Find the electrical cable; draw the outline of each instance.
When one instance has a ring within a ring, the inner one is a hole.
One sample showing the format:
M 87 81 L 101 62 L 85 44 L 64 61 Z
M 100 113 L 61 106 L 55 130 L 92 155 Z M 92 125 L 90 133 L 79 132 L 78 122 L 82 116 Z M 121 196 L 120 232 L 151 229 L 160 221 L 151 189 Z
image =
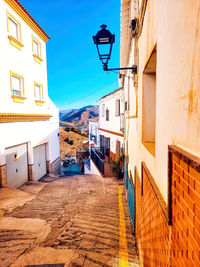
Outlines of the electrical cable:
M 90 96 L 96 93 L 97 92 L 102 90 L 106 88 L 118 80 L 119 79 L 115 79 L 115 80 L 105 86 L 101 88 L 96 90 L 89 94 L 76 100 L 70 102 L 57 106 L 59 108 L 73 103 L 77 102 Z
M 134 78 L 134 76 L 130 77 L 132 76 L 128 76 L 124 74 L 121 74 L 125 77 L 130 78 Z M 110 71 L 112 72 L 118 75 L 119 75 L 119 73 L 115 71 Z

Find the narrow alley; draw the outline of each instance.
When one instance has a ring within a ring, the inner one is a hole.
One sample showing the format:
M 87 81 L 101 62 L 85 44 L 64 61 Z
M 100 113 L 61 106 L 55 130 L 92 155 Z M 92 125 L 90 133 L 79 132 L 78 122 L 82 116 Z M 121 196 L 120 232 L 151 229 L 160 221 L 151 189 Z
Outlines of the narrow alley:
M 100 176 L 90 175 L 58 176 L 50 176 L 43 178 L 41 182 L 29 182 L 18 190 L 6 188 L 1 189 L 0 200 L 1 211 L 0 230 L 0 267 L 11 266 L 139 266 L 134 237 L 132 230 L 123 192 L 123 187 L 116 178 L 103 178 Z

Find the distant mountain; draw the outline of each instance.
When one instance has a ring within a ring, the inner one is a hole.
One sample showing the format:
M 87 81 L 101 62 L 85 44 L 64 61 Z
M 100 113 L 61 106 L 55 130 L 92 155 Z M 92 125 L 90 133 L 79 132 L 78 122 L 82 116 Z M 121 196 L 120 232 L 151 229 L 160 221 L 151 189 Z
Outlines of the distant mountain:
M 62 122 L 66 122 L 75 124 L 77 126 L 87 126 L 87 122 L 89 118 L 90 119 L 94 117 L 98 117 L 99 115 L 99 106 L 97 105 L 87 105 L 89 106 L 85 106 L 79 109 L 74 109 L 64 110 L 59 112 L 60 121 Z

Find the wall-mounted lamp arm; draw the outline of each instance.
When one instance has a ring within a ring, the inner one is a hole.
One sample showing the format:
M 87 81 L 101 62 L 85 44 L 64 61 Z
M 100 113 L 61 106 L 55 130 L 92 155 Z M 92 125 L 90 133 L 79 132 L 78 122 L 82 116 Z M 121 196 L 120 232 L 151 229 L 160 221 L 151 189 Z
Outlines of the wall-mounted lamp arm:
M 138 66 L 134 65 L 132 67 L 118 68 L 108 68 L 107 64 L 103 64 L 103 69 L 104 71 L 108 71 L 123 70 L 132 70 L 132 73 L 137 74 L 137 67 Z

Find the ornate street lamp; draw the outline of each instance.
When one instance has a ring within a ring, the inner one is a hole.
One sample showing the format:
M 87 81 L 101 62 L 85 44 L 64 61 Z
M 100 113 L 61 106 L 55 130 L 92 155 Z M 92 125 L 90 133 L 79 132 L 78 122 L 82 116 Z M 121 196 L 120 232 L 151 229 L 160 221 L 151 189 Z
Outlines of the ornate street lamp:
M 105 28 L 107 28 L 107 25 L 103 24 L 102 26 L 101 24 L 101 30 L 97 32 L 96 36 L 93 36 L 93 40 L 95 45 L 96 45 L 99 57 L 99 58 L 102 62 L 104 71 L 123 70 L 132 70 L 133 73 L 137 74 L 137 66 L 135 65 L 131 66 L 133 67 L 121 68 L 116 68 L 108 69 L 108 62 L 111 56 L 113 43 L 115 42 L 115 35 L 111 34 L 111 32 Z
M 93 36 L 94 44 L 96 44 L 97 49 L 100 61 L 101 60 L 104 66 L 105 63 L 107 66 L 108 62 L 109 58 L 110 60 L 112 49 L 113 44 L 115 41 L 115 35 L 112 35 L 109 30 L 105 29 L 108 27 L 104 24 L 102 25 L 101 26 L 101 30 L 97 32 L 96 36 Z

